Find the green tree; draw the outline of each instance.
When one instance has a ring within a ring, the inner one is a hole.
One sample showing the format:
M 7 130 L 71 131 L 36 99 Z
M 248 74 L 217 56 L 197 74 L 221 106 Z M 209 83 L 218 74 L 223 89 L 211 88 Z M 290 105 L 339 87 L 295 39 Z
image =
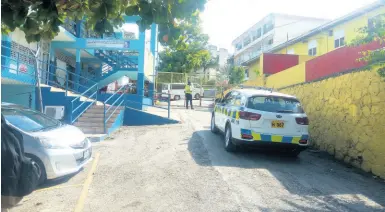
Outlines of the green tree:
M 209 39 L 207 35 L 202 33 L 200 23 L 200 21 L 196 22 L 192 22 L 184 21 L 177 28 L 183 33 L 176 39 L 170 42 L 164 46 L 164 50 L 159 53 L 160 62 L 158 68 L 158 72 L 170 72 L 189 73 L 205 67 L 205 70 L 212 66 L 212 60 L 210 52 L 206 48 Z
M 59 32 L 59 26 L 63 24 L 66 19 L 75 21 L 85 19 L 87 27 L 99 34 L 112 33 L 114 28 L 120 26 L 124 23 L 123 15 L 133 16 L 136 15 L 141 17 L 141 20 L 137 22 L 141 31 L 148 30 L 153 22 L 159 24 L 159 37 L 161 41 L 166 43 L 172 41 L 180 36 L 181 32 L 177 27 L 179 22 L 186 20 L 193 22 L 198 18 L 199 11 L 202 11 L 207 0 L 33 0 L 5 0 L 1 1 L 2 33 L 9 33 L 19 27 L 25 33 L 27 42 L 39 41 L 41 39 L 52 40 Z
M 245 69 L 243 67 L 239 66 L 233 66 L 229 71 L 229 83 L 232 84 L 236 84 L 236 85 L 240 84 L 244 81 L 245 75 Z
M 385 14 L 381 14 L 371 19 L 369 25 L 365 27 L 359 29 L 359 35 L 352 41 L 351 45 L 356 46 L 369 43 L 376 41 L 381 44 L 385 44 Z M 378 69 L 379 76 L 385 77 L 385 67 L 383 67 L 385 64 L 385 47 L 375 50 L 369 50 L 361 52 L 362 57 L 358 61 L 365 61 L 368 63 L 368 67 L 379 66 L 383 68 Z

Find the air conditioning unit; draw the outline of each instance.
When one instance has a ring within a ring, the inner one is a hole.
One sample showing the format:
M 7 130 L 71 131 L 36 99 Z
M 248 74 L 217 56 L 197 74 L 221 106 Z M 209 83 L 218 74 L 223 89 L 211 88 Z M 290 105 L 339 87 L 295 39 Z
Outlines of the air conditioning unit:
M 49 116 L 55 119 L 60 120 L 64 117 L 64 106 L 45 106 L 45 110 L 44 113 Z

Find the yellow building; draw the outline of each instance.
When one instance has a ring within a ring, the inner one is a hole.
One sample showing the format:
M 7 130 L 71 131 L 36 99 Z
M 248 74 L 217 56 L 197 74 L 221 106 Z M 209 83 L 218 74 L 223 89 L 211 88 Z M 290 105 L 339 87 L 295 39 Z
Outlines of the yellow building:
M 372 18 L 385 13 L 385 6 L 379 1 L 378 1 L 348 14 L 342 17 L 329 22 L 288 41 L 266 51 L 263 53 L 284 54 L 299 55 L 300 57 L 298 65 L 313 58 L 327 53 L 344 46 L 349 43 L 359 35 L 358 30 L 363 27 L 368 26 Z M 254 81 L 257 77 L 257 72 L 261 75 L 264 74 L 263 59 L 263 54 L 242 63 L 241 65 L 249 67 L 249 81 Z

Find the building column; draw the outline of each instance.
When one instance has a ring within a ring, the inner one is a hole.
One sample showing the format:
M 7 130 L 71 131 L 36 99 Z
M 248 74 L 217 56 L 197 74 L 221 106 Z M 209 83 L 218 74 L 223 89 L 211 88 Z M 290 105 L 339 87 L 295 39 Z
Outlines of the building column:
M 152 100 L 152 103 L 154 106 L 155 102 L 153 101 L 154 99 L 154 95 L 156 95 L 155 81 L 156 79 L 156 60 L 158 52 L 157 43 L 158 45 L 158 25 L 156 24 L 152 24 L 151 29 L 151 50 L 153 57 L 153 78 L 152 76 L 153 82 L 149 84 L 149 96 Z
M 139 51 L 138 60 L 138 67 L 137 84 L 136 86 L 137 90 L 137 94 L 139 98 L 140 105 L 140 109 L 142 109 L 143 104 L 144 88 L 144 84 L 145 78 L 144 74 L 145 52 L 145 32 L 139 32 L 139 40 L 140 46 L 138 50 Z
M 55 53 L 54 48 L 51 47 L 50 50 L 50 56 L 49 54 L 50 59 L 49 62 L 50 60 L 49 70 L 48 85 L 55 85 L 54 80 L 55 82 L 55 77 L 54 79 L 55 73 L 55 65 L 56 57 Z
M 76 49 L 76 64 L 74 80 L 74 90 L 77 91 L 79 90 L 80 77 L 79 77 L 81 73 L 81 54 L 80 49 Z

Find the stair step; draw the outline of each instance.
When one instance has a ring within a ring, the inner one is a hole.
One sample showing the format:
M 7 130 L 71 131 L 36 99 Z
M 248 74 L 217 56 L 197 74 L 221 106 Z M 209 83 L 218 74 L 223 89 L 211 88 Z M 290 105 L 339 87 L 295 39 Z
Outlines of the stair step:
M 104 118 L 104 114 L 103 112 L 101 113 L 95 113 L 87 112 L 83 114 L 82 114 L 80 118 L 79 119 L 83 117 L 84 118 L 95 118 L 102 119 Z M 121 113 L 117 111 L 110 117 L 115 118 Z M 106 118 L 108 118 L 111 114 L 112 113 L 108 113 L 107 115 L 106 113 Z
M 79 127 L 85 135 L 86 134 L 103 134 L 104 132 L 104 128 L 102 127 Z
M 80 128 L 91 128 L 102 127 L 103 129 L 104 125 L 103 122 L 77 122 L 73 125 L 76 126 Z M 106 125 L 107 128 L 110 128 L 112 126 L 113 122 L 108 122 Z

